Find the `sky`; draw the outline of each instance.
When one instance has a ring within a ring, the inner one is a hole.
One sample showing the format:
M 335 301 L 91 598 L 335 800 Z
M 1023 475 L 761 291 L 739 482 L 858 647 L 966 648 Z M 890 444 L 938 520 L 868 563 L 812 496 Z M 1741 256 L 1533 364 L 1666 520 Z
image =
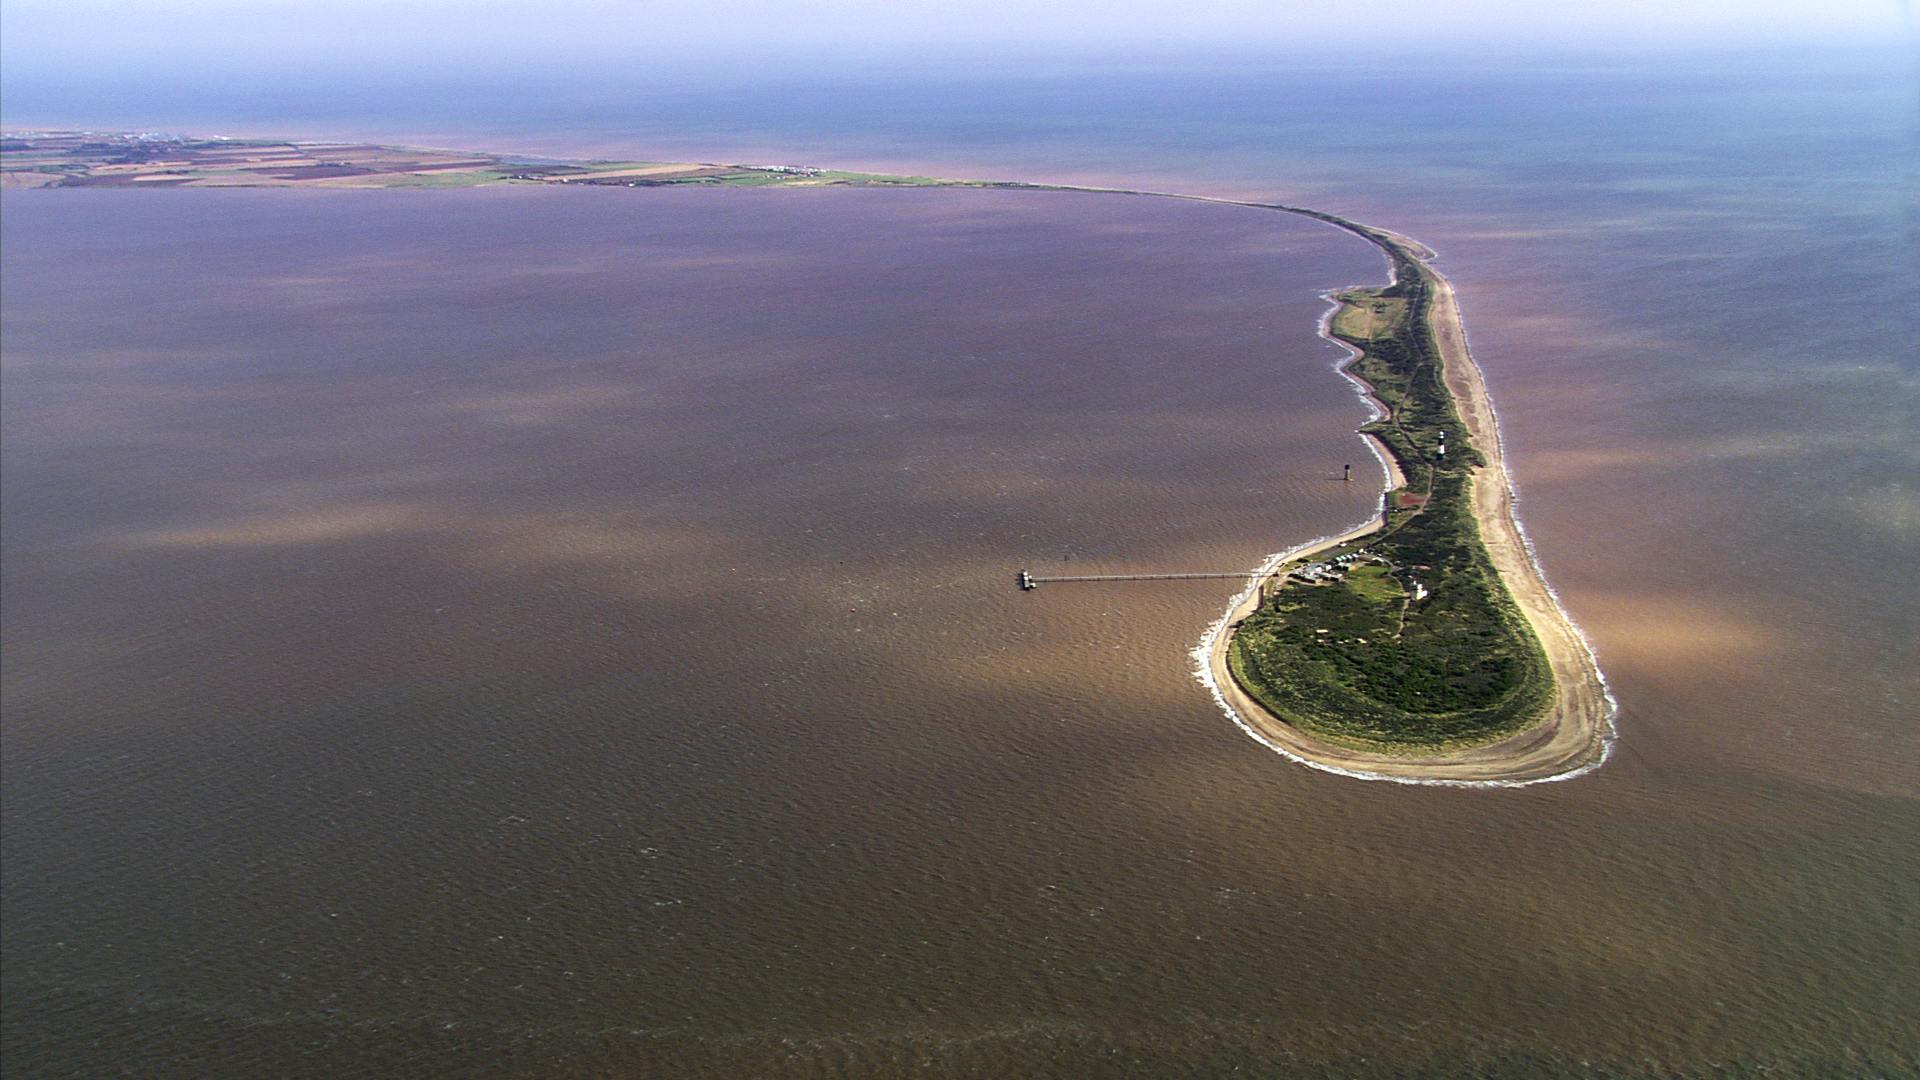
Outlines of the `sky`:
M 1885 44 L 1908 35 L 1907 0 L 1371 0 L 1360 4 L 1327 0 L 9 0 L 0 11 L 5 61 L 21 75 L 181 64 L 300 67 L 373 62 L 431 67 L 512 58 L 539 62 L 562 56 L 586 66 L 616 58 L 659 59 L 736 54 L 818 55 L 922 49 L 954 51 L 1200 48 L 1306 49 L 1329 44 L 1383 46 L 1395 51 L 1463 47 L 1692 47 L 1700 45 Z
M 1722 55 L 1746 73 L 1783 73 L 1804 62 L 1838 72 L 1873 52 L 1870 67 L 1919 69 L 1909 0 L 559 0 L 4 0 L 0 5 L 0 117 L 9 128 L 88 128 L 459 140 L 473 125 L 451 119 L 516 115 L 521 127 L 557 130 L 662 108 L 663 95 L 700 96 L 708 113 L 730 93 L 791 128 L 794 112 L 853 108 L 794 92 L 803 84 L 898 113 L 898 86 L 930 88 L 989 76 L 1011 86 L 1029 76 L 1092 79 L 1157 68 L 1204 73 L 1436 70 L 1572 70 L 1614 62 L 1696 69 Z M 683 116 L 682 127 L 716 132 L 720 117 Z

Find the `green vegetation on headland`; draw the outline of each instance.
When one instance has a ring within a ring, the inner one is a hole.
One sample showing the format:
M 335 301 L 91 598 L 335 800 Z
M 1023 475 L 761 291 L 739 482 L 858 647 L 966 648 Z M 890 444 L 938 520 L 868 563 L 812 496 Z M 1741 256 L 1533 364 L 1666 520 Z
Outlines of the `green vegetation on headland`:
M 1497 572 L 1481 540 L 1472 505 L 1472 486 L 1485 458 L 1473 445 L 1449 391 L 1430 319 L 1435 282 L 1423 265 L 1391 237 L 1328 217 L 1384 247 L 1393 261 L 1393 284 L 1342 292 L 1329 332 L 1360 351 L 1345 369 L 1364 382 L 1386 413 L 1361 430 L 1387 448 L 1405 482 L 1387 494 L 1379 531 L 1315 555 L 1308 564 L 1285 568 L 1270 579 L 1260 605 L 1234 629 L 1228 655 L 1229 670 L 1243 689 L 1281 721 L 1339 746 L 1385 753 L 1426 753 L 1487 743 L 1539 724 L 1555 698 L 1553 675 L 1543 648 Z

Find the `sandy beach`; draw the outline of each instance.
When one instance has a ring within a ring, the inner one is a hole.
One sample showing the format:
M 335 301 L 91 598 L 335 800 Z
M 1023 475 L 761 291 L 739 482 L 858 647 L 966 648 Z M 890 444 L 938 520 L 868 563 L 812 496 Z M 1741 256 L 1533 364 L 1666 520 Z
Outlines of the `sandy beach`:
M 1538 568 L 1515 517 L 1513 492 L 1504 462 L 1496 418 L 1478 366 L 1472 359 L 1452 285 L 1429 268 L 1435 288 L 1429 317 L 1444 363 L 1447 382 L 1465 423 L 1488 463 L 1475 477 L 1473 510 L 1485 545 L 1496 568 L 1538 636 L 1552 666 L 1556 683 L 1554 707 L 1540 724 L 1504 740 L 1463 751 L 1434 756 L 1394 755 L 1349 749 L 1326 743 L 1280 721 L 1241 690 L 1228 671 L 1227 656 L 1232 627 L 1256 608 L 1262 587 L 1283 563 L 1376 532 L 1385 522 L 1381 518 L 1349 533 L 1307 545 L 1271 558 L 1229 611 L 1210 630 L 1195 654 L 1200 677 L 1238 725 L 1270 748 L 1310 766 L 1362 778 L 1451 785 L 1511 786 L 1568 778 L 1589 770 L 1604 761 L 1612 741 L 1614 705 L 1586 641 L 1573 625 Z M 1425 263 L 1434 254 L 1416 241 L 1380 230 L 1367 230 Z

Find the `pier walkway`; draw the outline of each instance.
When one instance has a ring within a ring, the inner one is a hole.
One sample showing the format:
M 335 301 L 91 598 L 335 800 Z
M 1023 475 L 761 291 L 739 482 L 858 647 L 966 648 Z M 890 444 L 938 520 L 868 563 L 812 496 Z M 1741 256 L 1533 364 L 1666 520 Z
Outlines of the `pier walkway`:
M 1032 590 L 1042 583 L 1128 581 L 1201 579 L 1249 579 L 1258 571 L 1225 572 L 1125 574 L 1109 575 L 1034 575 L 1022 569 L 1017 576 L 1017 584 L 1021 590 Z

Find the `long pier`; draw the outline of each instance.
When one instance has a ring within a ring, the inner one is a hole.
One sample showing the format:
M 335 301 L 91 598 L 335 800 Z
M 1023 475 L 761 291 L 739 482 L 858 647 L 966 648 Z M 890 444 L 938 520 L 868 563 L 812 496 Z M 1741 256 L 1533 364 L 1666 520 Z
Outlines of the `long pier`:
M 1022 569 L 1017 576 L 1017 584 L 1021 590 L 1032 590 L 1042 583 L 1126 581 L 1204 579 L 1248 579 L 1257 571 L 1225 572 L 1134 574 L 1100 575 L 1057 575 L 1039 576 Z

